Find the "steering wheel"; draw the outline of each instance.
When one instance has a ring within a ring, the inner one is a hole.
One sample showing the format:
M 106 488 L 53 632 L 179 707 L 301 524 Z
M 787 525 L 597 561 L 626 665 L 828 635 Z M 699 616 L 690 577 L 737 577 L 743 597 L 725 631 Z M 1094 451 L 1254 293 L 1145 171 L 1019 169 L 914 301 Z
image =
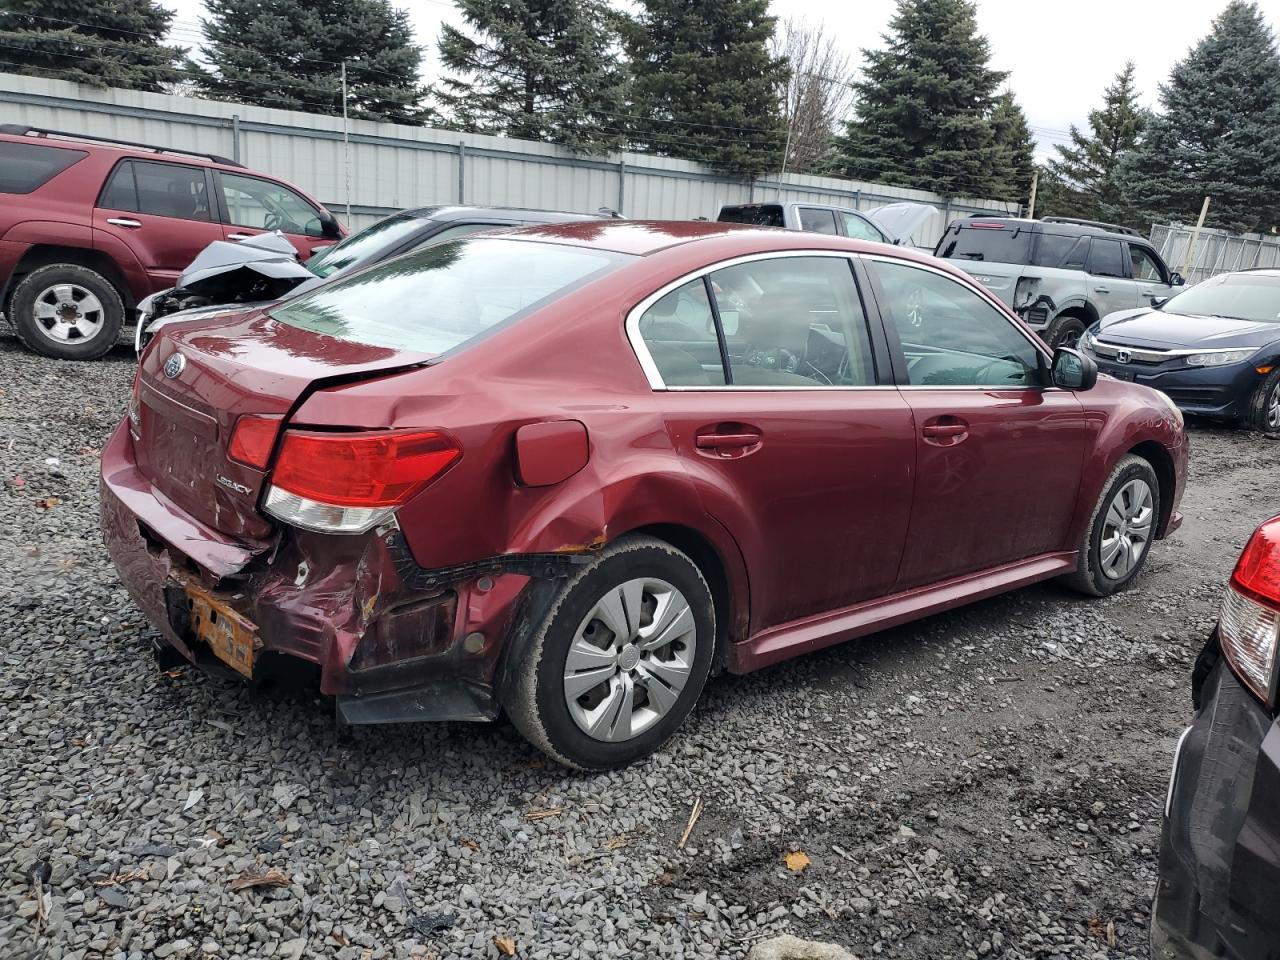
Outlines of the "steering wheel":
M 284 219 L 282 215 L 274 211 L 268 211 L 264 219 L 264 229 L 269 230 L 274 230 L 278 229 L 282 226 Z

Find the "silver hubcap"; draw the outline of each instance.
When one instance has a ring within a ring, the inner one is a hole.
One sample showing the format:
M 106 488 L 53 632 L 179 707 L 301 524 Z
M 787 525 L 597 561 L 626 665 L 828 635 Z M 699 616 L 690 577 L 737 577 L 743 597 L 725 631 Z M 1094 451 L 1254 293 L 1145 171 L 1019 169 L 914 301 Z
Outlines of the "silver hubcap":
M 697 639 L 693 611 L 682 593 L 672 585 L 659 579 L 640 578 L 627 581 L 605 594 L 583 620 L 575 634 L 567 655 L 564 673 L 564 695 L 571 716 L 579 728 L 593 739 L 610 742 L 628 741 L 658 722 L 674 708 L 691 674 Z
M 1141 559 L 1149 545 L 1154 515 L 1154 499 L 1152 489 L 1144 479 L 1136 478 L 1124 484 L 1113 498 L 1106 511 L 1100 549 L 1101 568 L 1104 575 L 1113 580 L 1122 579 L 1130 573 Z
M 54 341 L 62 343 L 90 340 L 102 329 L 105 318 L 101 302 L 92 292 L 78 285 L 63 283 L 45 289 L 35 300 L 34 315 L 37 326 L 44 335 Z
M 1268 403 L 1266 421 L 1269 430 L 1280 430 L 1280 383 L 1272 389 Z

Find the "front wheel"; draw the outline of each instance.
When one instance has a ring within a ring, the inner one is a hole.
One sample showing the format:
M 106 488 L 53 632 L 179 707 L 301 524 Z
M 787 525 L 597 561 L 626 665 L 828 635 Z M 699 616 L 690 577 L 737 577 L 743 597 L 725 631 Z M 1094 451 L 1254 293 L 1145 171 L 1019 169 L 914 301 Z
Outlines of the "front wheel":
M 696 703 L 708 675 L 715 647 L 714 606 L 709 588 L 697 566 L 685 554 L 662 541 L 647 537 L 627 537 L 605 548 L 600 556 L 562 588 L 502 699 L 509 717 L 525 738 L 564 765 L 590 771 L 624 766 L 657 750 L 672 735 Z
M 1053 351 L 1060 347 L 1077 348 L 1081 337 L 1086 329 L 1084 321 L 1074 315 L 1062 315 L 1055 319 L 1046 329 L 1043 339 Z
M 1078 570 L 1063 579 L 1067 586 L 1093 596 L 1107 596 L 1127 587 L 1139 573 L 1148 555 L 1158 524 L 1160 513 L 1160 492 L 1158 480 L 1149 462 L 1131 453 L 1123 457 L 1112 472 L 1096 505 L 1079 551 Z
M 1280 436 L 1280 366 L 1264 377 L 1256 387 L 1250 399 L 1246 421 L 1250 428 L 1272 436 Z

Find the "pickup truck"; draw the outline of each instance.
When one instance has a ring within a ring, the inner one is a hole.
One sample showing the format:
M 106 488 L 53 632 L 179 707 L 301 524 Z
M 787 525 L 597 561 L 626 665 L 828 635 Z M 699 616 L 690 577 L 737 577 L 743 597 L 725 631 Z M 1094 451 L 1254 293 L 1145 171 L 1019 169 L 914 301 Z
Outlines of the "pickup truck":
M 938 213 L 937 208 L 918 202 L 897 202 L 862 212 L 848 208 L 821 204 L 772 202 L 724 205 L 720 211 L 716 222 L 740 223 L 822 233 L 891 244 L 909 244 L 913 233 L 930 217 Z
M 1076 346 L 1085 330 L 1107 314 L 1162 303 L 1184 279 L 1169 268 L 1154 248 L 1135 231 L 1115 225 L 1064 218 L 1024 219 L 977 216 L 950 223 L 933 252 L 971 274 L 993 294 L 1012 308 L 1051 348 Z

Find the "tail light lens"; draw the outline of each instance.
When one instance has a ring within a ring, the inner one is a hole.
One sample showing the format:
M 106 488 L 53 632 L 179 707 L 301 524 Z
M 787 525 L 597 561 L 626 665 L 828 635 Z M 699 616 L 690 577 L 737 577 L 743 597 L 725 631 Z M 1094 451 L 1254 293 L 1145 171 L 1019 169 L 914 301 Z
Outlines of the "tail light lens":
M 127 414 L 130 425 L 130 432 L 134 439 L 138 439 L 140 435 L 141 423 L 141 412 L 140 391 L 141 367 L 136 370 L 128 402 Z
M 1252 536 L 1237 564 L 1224 597 L 1219 622 L 1219 638 L 1225 656 L 1242 683 L 1269 707 L 1275 705 L 1277 644 L 1280 640 L 1280 516 L 1263 524 Z
M 394 510 L 438 477 L 462 455 L 454 439 L 440 432 L 381 431 L 353 433 L 334 433 L 287 430 L 275 463 L 265 503 L 266 512 L 298 527 L 330 533 L 363 533 L 390 517 Z
M 245 415 L 240 417 L 236 422 L 228 449 L 228 454 L 231 459 L 259 470 L 265 470 L 270 460 L 270 456 L 282 421 L 280 416 Z

